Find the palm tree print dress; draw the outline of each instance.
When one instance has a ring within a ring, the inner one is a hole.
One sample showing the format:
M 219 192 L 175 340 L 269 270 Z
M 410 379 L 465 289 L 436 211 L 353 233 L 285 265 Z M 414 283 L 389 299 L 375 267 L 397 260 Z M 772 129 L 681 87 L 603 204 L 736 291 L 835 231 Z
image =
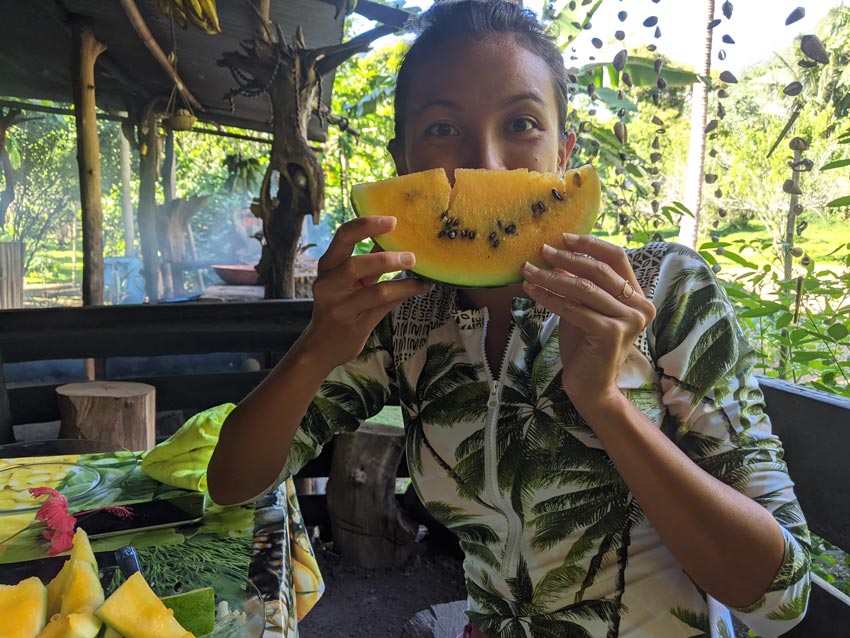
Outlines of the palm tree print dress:
M 743 337 L 727 298 L 706 264 L 694 252 L 674 244 L 655 243 L 628 253 L 642 290 L 658 309 L 656 319 L 637 340 L 618 380 L 621 391 L 701 468 L 766 507 L 784 529 L 785 560 L 765 596 L 751 607 L 729 609 L 705 594 L 690 579 L 661 540 L 590 429 L 562 390 L 557 317 L 528 299 L 514 298 L 512 328 L 501 371 L 489 370 L 484 351 L 487 310 L 459 310 L 454 289 L 440 287 L 400 305 L 376 328 L 361 356 L 333 372 L 314 399 L 297 434 L 278 480 L 298 471 L 336 432 L 352 431 L 392 399 L 399 400 L 405 421 L 407 458 L 415 490 L 432 514 L 457 534 L 464 550 L 469 619 L 492 638 L 733 637 L 732 613 L 760 636 L 776 636 L 790 629 L 804 615 L 809 593 L 810 537 L 783 459 L 783 451 L 763 411 L 763 398 L 752 374 L 753 353 Z

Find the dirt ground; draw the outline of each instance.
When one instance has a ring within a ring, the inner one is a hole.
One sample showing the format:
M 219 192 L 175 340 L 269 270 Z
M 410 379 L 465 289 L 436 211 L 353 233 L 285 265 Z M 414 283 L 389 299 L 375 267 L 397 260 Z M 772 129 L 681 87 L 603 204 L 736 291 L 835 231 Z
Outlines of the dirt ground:
M 338 555 L 322 547 L 316 547 L 317 557 L 326 585 L 326 591 L 318 603 L 299 625 L 300 638 L 398 638 L 404 623 L 417 612 L 432 605 L 466 598 L 461 562 L 457 557 L 428 551 L 426 543 L 420 543 L 416 553 L 403 567 L 370 570 L 342 561 Z

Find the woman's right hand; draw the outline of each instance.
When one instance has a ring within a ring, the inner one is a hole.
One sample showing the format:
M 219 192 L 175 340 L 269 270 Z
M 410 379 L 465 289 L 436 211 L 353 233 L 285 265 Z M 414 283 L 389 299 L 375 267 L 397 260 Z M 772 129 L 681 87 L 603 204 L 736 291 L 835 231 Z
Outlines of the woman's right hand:
M 374 252 L 362 255 L 352 255 L 357 242 L 389 232 L 395 227 L 396 217 L 365 216 L 357 218 L 345 223 L 339 227 L 327 250 L 318 262 L 318 274 L 313 286 L 314 305 L 312 319 L 301 341 L 301 347 L 309 349 L 315 361 L 330 370 L 356 357 L 362 350 L 371 332 L 384 316 L 403 300 L 430 290 L 432 284 L 413 278 L 379 282 L 381 275 L 407 269 L 415 264 L 415 254 L 407 252 Z

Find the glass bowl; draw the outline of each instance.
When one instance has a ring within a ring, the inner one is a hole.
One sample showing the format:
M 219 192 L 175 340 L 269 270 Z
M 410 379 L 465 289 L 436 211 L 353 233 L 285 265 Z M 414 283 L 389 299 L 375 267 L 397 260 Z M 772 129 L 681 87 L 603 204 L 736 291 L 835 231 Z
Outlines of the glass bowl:
M 216 606 L 215 631 L 195 638 L 262 638 L 266 625 L 263 599 L 258 589 L 247 576 L 233 573 L 216 565 L 205 566 L 168 564 L 158 560 L 155 567 L 140 557 L 142 572 L 154 593 L 161 597 L 208 587 L 213 587 Z M 117 567 L 100 568 L 101 581 L 107 597 L 118 588 L 125 579 Z
M 0 446 L 0 515 L 32 512 L 38 509 L 46 497 L 33 498 L 28 490 L 37 487 L 51 487 L 57 489 L 73 505 L 77 505 L 121 484 L 133 471 L 139 462 L 136 454 L 115 443 L 73 439 L 56 439 L 50 440 L 21 442 Z

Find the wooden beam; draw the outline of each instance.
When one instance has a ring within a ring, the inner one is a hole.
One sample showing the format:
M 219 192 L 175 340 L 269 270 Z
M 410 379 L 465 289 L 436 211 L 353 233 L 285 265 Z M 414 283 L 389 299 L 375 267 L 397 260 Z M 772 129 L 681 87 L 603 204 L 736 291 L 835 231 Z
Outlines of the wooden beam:
M 106 50 L 106 46 L 97 40 L 88 24 L 74 23 L 72 30 L 72 61 L 71 70 L 77 139 L 77 160 L 79 173 L 83 231 L 83 273 L 82 294 L 84 306 L 102 305 L 104 285 L 102 208 L 101 195 L 100 147 L 97 131 L 94 68 L 98 56 Z

